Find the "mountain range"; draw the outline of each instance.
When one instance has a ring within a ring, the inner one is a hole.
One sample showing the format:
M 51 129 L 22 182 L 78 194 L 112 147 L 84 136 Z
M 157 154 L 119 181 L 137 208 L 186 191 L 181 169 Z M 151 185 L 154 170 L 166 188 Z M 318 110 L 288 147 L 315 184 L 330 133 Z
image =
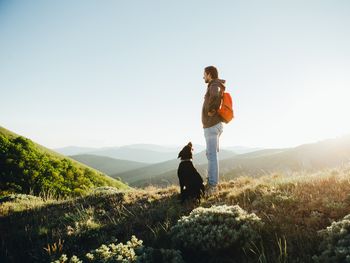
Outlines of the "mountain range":
M 185 146 L 164 146 L 152 144 L 134 144 L 132 145 L 127 145 L 119 147 L 115 147 L 93 148 L 87 147 L 71 146 L 60 148 L 52 149 L 55 151 L 66 156 L 70 156 L 86 154 L 98 156 L 103 156 L 112 158 L 120 160 L 125 160 L 143 163 L 154 164 L 162 162 L 171 160 L 177 157 L 178 153 Z M 233 147 L 221 148 L 224 150 L 233 152 L 239 154 L 247 153 L 255 151 L 262 148 L 256 148 L 237 146 Z M 196 153 L 198 153 L 205 150 L 205 146 L 195 144 L 193 147 Z
M 62 153 L 75 153 L 70 156 L 65 156 L 0 127 L 1 143 L 2 150 L 1 155 L 1 185 L 2 190 L 6 189 L 6 185 L 14 188 L 19 187 L 11 178 L 11 174 L 21 174 L 34 180 L 26 183 L 35 185 L 39 190 L 43 182 L 47 188 L 51 188 L 50 180 L 54 183 L 56 179 L 60 180 L 59 187 L 64 193 L 84 191 L 93 186 L 110 185 L 125 186 L 120 180 L 134 187 L 143 187 L 149 185 L 165 186 L 178 183 L 177 170 L 179 162 L 177 156 L 182 147 L 172 146 L 164 146 L 148 144 L 137 144 L 120 147 L 96 148 L 70 146 L 56 150 Z M 256 177 L 273 173 L 280 173 L 291 175 L 295 172 L 305 171 L 310 172 L 346 165 L 350 162 L 350 134 L 339 137 L 301 145 L 296 147 L 272 149 L 251 148 L 238 146 L 221 149 L 219 154 L 220 164 L 220 180 L 229 180 L 241 176 L 249 176 Z M 207 161 L 204 146 L 194 145 L 195 152 L 193 160 L 195 166 L 205 180 L 207 172 Z M 74 177 L 85 182 L 80 186 L 74 183 Z M 73 180 L 70 186 L 64 180 Z M 18 178 L 17 183 L 24 179 Z M 37 177 L 43 174 L 47 177 Z M 76 187 L 70 190 L 66 187 Z M 28 189 L 32 189 L 32 185 L 30 185 Z
M 221 180 L 229 180 L 241 176 L 247 176 L 256 177 L 266 175 L 273 173 L 281 173 L 292 176 L 294 172 L 312 172 L 341 166 L 345 166 L 350 163 L 350 135 L 340 137 L 298 146 L 293 148 L 260 150 L 249 153 L 236 155 L 232 157 L 220 160 L 220 176 Z M 152 167 L 153 173 L 151 176 L 147 173 L 142 174 L 137 170 L 127 172 L 128 178 L 125 173 L 113 175 L 113 177 L 123 177 L 129 181 L 132 186 L 142 187 L 148 185 L 152 185 L 165 186 L 178 183 L 177 174 L 177 167 L 175 164 L 172 170 L 168 169 L 166 172 L 163 168 L 161 164 Z M 196 163 L 196 157 L 193 158 L 197 169 L 204 179 L 206 177 L 207 163 Z
M 220 178 L 226 180 L 241 176 L 261 176 L 273 172 L 278 173 L 282 173 L 290 175 L 294 172 L 307 171 L 316 171 L 321 169 L 330 168 L 348 163 L 350 159 L 350 135 L 340 137 L 302 145 L 290 148 L 262 149 L 258 148 L 253 150 L 241 147 L 241 154 L 228 150 L 220 150 L 219 156 L 220 160 Z M 177 174 L 177 168 L 180 160 L 176 159 L 177 153 L 173 150 L 172 159 L 152 164 L 136 162 L 130 162 L 130 160 L 117 160 L 109 157 L 93 156 L 88 154 L 70 157 L 104 172 L 114 178 L 118 178 L 128 183 L 132 186 L 141 187 L 149 185 L 168 186 L 166 185 L 178 183 Z M 197 169 L 201 174 L 204 179 L 206 177 L 207 169 L 207 160 L 205 155 L 205 151 L 201 151 L 193 156 L 193 161 Z M 152 149 L 152 145 L 142 145 L 145 151 Z M 126 148 L 136 150 L 141 145 Z M 164 150 L 158 154 L 170 153 Z M 195 149 L 204 149 L 199 147 L 194 146 Z M 108 171 L 104 167 L 111 167 Z M 158 146 L 158 150 L 163 148 Z

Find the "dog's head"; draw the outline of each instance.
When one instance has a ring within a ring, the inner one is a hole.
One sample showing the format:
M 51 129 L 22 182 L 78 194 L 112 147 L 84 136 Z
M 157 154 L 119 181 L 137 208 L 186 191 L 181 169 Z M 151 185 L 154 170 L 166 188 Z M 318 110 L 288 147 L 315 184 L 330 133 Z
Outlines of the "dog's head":
M 190 142 L 179 152 L 178 157 L 179 158 L 181 158 L 181 160 L 192 159 L 192 150 L 193 152 L 192 143 Z

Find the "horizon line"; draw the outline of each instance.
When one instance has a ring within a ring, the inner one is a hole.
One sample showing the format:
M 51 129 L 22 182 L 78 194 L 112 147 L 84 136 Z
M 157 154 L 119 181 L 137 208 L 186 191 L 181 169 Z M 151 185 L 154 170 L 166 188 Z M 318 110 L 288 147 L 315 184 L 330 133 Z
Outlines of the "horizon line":
M 256 146 L 238 145 L 234 145 L 228 146 L 224 145 L 220 145 L 221 148 L 230 148 L 237 147 L 248 148 L 269 149 L 291 148 L 294 148 L 302 145 L 309 144 L 317 143 L 323 141 L 334 139 L 335 139 L 346 136 L 350 136 L 350 133 L 345 133 L 330 137 L 329 137 L 311 141 L 305 142 L 298 144 L 286 146 Z M 184 146 L 173 144 L 166 144 L 146 143 L 133 143 L 129 144 L 125 144 L 117 146 L 118 145 L 112 146 L 90 146 L 70 145 L 58 147 L 50 147 L 48 148 L 53 150 L 57 149 L 60 149 L 72 147 L 87 148 L 99 149 L 114 148 L 120 148 L 138 145 L 150 145 L 164 147 L 182 147 Z M 207 146 L 200 144 L 193 144 L 204 148 Z

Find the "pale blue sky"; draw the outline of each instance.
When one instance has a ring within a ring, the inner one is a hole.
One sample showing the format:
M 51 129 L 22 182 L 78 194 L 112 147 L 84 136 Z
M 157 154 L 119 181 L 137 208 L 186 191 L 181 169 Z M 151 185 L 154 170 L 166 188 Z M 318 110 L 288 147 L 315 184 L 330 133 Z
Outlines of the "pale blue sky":
M 116 146 L 135 143 L 150 143 L 172 145 L 181 145 L 190 140 L 194 143 L 204 145 L 200 114 L 206 87 L 202 78 L 203 68 L 208 65 L 217 65 L 221 79 L 226 79 L 235 104 L 236 120 L 225 126 L 221 141 L 223 146 L 240 145 L 266 147 L 280 147 L 293 146 L 350 133 L 349 113 L 350 109 L 350 1 L 331 0 L 327 1 L 169 1 L 12 1 L 0 0 L 0 125 L 30 138 L 48 147 L 61 147 L 69 145 L 88 146 Z

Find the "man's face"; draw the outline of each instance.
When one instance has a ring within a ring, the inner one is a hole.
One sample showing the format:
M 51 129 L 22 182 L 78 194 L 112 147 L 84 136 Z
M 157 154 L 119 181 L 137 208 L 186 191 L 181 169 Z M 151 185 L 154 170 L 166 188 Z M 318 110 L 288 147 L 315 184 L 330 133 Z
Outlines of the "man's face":
M 211 78 L 210 74 L 207 74 L 204 70 L 204 74 L 203 78 L 205 82 L 206 83 L 210 83 L 208 82 L 212 79 Z

